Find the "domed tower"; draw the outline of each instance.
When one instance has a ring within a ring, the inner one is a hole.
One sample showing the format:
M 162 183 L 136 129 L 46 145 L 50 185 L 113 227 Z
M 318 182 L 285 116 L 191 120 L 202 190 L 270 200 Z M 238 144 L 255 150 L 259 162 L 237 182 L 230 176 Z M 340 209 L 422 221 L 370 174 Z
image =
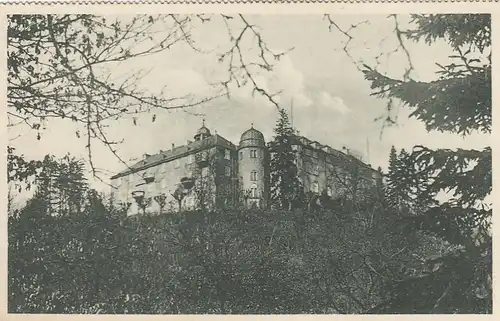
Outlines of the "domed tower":
M 211 136 L 210 130 L 206 127 L 205 126 L 205 120 L 203 119 L 202 127 L 200 128 L 194 136 L 194 140 L 197 141 L 202 140 Z
M 239 182 L 245 201 L 248 206 L 256 205 L 259 207 L 265 207 L 267 202 L 268 190 L 267 175 L 267 150 L 263 134 L 259 131 L 253 128 L 253 126 L 242 134 L 238 148 L 238 160 Z

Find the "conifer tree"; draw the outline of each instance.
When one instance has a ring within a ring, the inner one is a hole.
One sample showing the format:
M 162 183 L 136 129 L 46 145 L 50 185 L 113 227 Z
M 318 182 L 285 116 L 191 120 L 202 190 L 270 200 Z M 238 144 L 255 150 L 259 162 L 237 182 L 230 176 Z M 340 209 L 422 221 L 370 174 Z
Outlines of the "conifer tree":
M 42 162 L 40 174 L 36 178 L 38 195 L 46 200 L 49 206 L 48 210 L 50 215 L 64 215 L 72 213 L 80 213 L 84 206 L 86 194 L 89 191 L 84 172 L 85 170 L 83 161 L 78 159 L 67 156 L 59 160 L 52 156 L 47 155 Z
M 398 162 L 397 152 L 393 144 L 391 148 L 389 158 L 389 164 L 387 178 L 386 196 L 388 203 L 392 208 L 396 208 L 398 203 L 397 198 L 397 194 L 399 178 Z
M 292 147 L 292 140 L 295 136 L 295 132 L 291 126 L 287 112 L 283 109 L 279 109 L 279 117 L 274 130 L 274 139 L 271 145 L 272 149 L 272 155 L 270 163 L 271 183 L 271 203 L 278 208 L 290 210 L 294 202 L 298 199 L 302 189 L 298 176 L 298 170 L 295 161 L 296 157 L 295 152 Z
M 376 311 L 395 313 L 492 313 L 491 267 L 492 261 L 490 222 L 492 211 L 486 198 L 491 192 L 491 147 L 480 150 L 448 149 L 433 149 L 416 145 L 410 155 L 403 155 L 406 167 L 412 170 L 406 175 L 422 211 L 407 221 L 408 233 L 418 230 L 437 237 L 448 244 L 448 251 L 427 259 L 428 264 L 412 275 L 403 275 L 401 280 L 391 283 L 387 302 Z M 368 66 L 364 70 L 365 78 L 371 82 L 376 96 L 403 101 L 404 105 L 412 110 L 411 116 L 424 122 L 428 131 L 447 132 L 465 136 L 473 132 L 491 133 L 491 16 L 484 14 L 451 14 L 447 15 L 413 15 L 413 29 L 399 32 L 400 37 L 431 45 L 437 40 L 445 40 L 455 53 L 448 65 L 441 65 L 436 80 L 429 82 L 420 82 L 407 77 L 403 79 L 393 79 Z M 447 200 L 438 202 L 437 197 L 442 191 L 450 194 Z
M 408 209 L 412 207 L 411 190 L 409 183 L 411 180 L 411 170 L 410 168 L 411 164 L 407 164 L 408 153 L 403 148 L 398 155 L 396 148 L 392 146 L 389 157 L 389 169 L 387 179 L 386 197 L 388 201 L 388 205 L 394 210 L 400 213 L 407 213 Z

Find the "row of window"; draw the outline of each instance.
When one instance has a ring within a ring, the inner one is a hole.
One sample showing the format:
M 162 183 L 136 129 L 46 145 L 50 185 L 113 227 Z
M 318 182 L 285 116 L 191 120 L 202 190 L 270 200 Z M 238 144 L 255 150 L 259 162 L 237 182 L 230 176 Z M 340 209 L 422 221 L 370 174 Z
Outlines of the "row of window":
M 227 149 L 225 149 L 224 152 L 224 159 L 229 160 L 231 160 L 231 150 Z M 249 155 L 250 158 L 257 158 L 258 156 L 258 151 L 255 149 L 251 149 Z M 192 157 L 195 155 L 190 155 L 189 158 L 189 163 L 191 163 L 195 160 Z M 240 158 L 241 160 L 244 156 L 244 151 L 240 151 Z
M 257 158 L 258 156 L 258 150 L 254 149 L 251 149 L 249 153 L 249 157 L 252 158 Z M 225 157 L 223 157 L 227 160 L 230 160 L 231 158 L 231 151 L 229 150 L 225 150 Z M 244 151 L 240 151 L 240 159 L 243 159 L 244 157 Z
M 250 180 L 253 181 L 257 181 L 257 171 L 252 171 L 250 174 Z M 225 166 L 225 176 L 230 177 L 232 173 L 231 168 L 230 166 Z M 203 168 L 202 171 L 202 176 L 206 176 L 208 175 L 208 171 L 207 168 Z M 166 181 L 164 180 L 163 179 L 160 183 L 162 188 L 164 188 L 164 184 L 166 184 Z M 141 184 L 145 184 L 142 182 L 141 180 Z
M 257 171 L 251 171 L 250 174 L 250 180 L 253 181 L 257 181 Z M 225 176 L 230 177 L 232 173 L 231 168 L 230 166 L 225 166 Z
M 250 158 L 257 158 L 257 156 L 258 154 L 256 149 L 251 149 L 249 154 Z M 244 158 L 244 152 L 242 151 L 240 151 L 240 160 Z
M 320 193 L 319 186 L 318 182 L 312 182 L 310 186 L 310 191 L 314 193 Z M 250 197 L 255 198 L 258 196 L 257 191 L 257 184 L 252 184 L 250 191 Z M 119 193 L 121 199 L 127 199 L 127 188 L 123 188 L 125 189 L 120 189 Z M 155 191 L 153 186 L 145 186 L 145 191 L 148 195 Z M 257 171 L 252 171 L 250 174 L 251 181 L 257 181 Z M 327 186 L 326 191 L 328 196 L 333 196 L 333 190 L 331 186 Z M 165 179 L 162 179 L 160 185 L 161 183 L 161 189 L 165 189 L 167 187 L 167 183 Z M 226 166 L 226 175 L 230 176 L 230 168 Z
M 307 149 L 304 149 L 304 153 L 307 157 L 308 156 L 315 158 L 318 158 L 318 152 L 317 150 L 309 149 L 305 148 Z M 249 155 L 250 158 L 257 158 L 258 152 L 259 151 L 255 149 L 251 149 Z M 230 160 L 230 150 L 225 150 L 225 159 Z M 240 159 L 244 159 L 244 152 L 240 150 Z M 294 151 L 298 151 L 298 146 L 294 145 L 292 147 Z
M 172 161 L 173 167 L 175 169 L 179 169 L 181 166 L 181 159 L 176 159 Z M 196 157 L 195 154 L 192 154 L 187 156 L 187 164 L 191 164 L 195 162 Z M 225 149 L 224 154 L 224 159 L 229 160 L 231 159 L 231 152 L 229 149 Z M 250 150 L 250 158 L 257 158 L 257 150 L 252 149 L 254 150 Z M 206 159 L 208 158 L 208 154 L 206 152 L 202 152 L 197 155 L 202 159 Z M 240 151 L 240 156 L 242 159 L 243 155 L 243 151 Z
M 318 151 L 309 149 L 305 149 L 305 153 L 307 156 L 311 156 L 315 158 L 318 158 Z

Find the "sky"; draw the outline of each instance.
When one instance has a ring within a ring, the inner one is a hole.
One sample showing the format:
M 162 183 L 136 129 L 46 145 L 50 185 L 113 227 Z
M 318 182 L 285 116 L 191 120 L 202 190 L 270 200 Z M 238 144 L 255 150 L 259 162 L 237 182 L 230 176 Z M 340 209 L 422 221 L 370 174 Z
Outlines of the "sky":
M 391 51 L 397 46 L 393 20 L 384 16 L 331 16 L 344 29 L 362 21 L 368 21 L 351 30 L 353 38 L 349 44 L 349 56 L 342 50 L 348 38 L 336 29 L 330 30 L 323 16 L 310 15 L 304 16 L 255 15 L 245 17 L 249 22 L 256 25 L 268 47 L 274 51 L 289 51 L 278 61 L 270 72 L 257 72 L 255 78 L 260 86 L 271 91 L 282 91 L 277 99 L 281 106 L 290 110 L 293 102 L 293 126 L 304 136 L 339 149 L 346 147 L 355 151 L 375 168 L 387 169 L 389 151 L 392 145 L 409 150 L 415 145 L 420 144 L 435 148 L 480 148 L 490 144 L 488 136 L 476 134 L 465 138 L 450 134 L 427 132 L 421 122 L 408 118 L 410 111 L 406 108 L 398 108 L 397 125 L 383 128 L 383 123 L 374 119 L 385 115 L 387 100 L 371 96 L 370 83 L 364 79 L 355 62 L 363 62 L 374 67 L 377 55 Z M 192 138 L 204 118 L 206 127 L 237 144 L 242 133 L 252 125 L 264 133 L 267 141 L 272 138 L 278 110 L 264 98 L 253 94 L 249 85 L 238 88 L 232 85 L 230 98 L 222 98 L 188 110 L 158 112 L 155 123 L 151 122 L 151 115 L 145 115 L 135 127 L 129 117 L 110 124 L 108 132 L 112 138 L 125 140 L 118 148 L 119 155 L 131 164 L 145 153 L 152 154 L 171 148 L 172 144 L 182 145 Z M 112 69 L 118 75 L 133 70 L 151 70 L 139 84 L 151 91 L 158 91 L 166 85 L 171 95 L 194 94 L 201 98 L 208 93 L 210 84 L 227 76 L 226 68 L 217 61 L 217 54 L 227 49 L 227 32 L 224 25 L 215 21 L 193 30 L 193 41 L 207 52 L 200 55 L 183 44 L 151 57 L 122 62 Z M 85 138 L 76 137 L 74 123 L 67 121 L 51 121 L 47 126 L 40 141 L 36 140 L 36 133 L 17 128 L 9 129 L 10 144 L 29 159 L 41 159 L 46 153 L 61 157 L 68 154 L 86 159 Z M 446 62 L 451 52 L 446 42 L 438 42 L 431 46 L 407 42 L 407 47 L 415 69 L 412 75 L 413 79 L 428 81 L 435 78 L 436 62 Z M 110 175 L 101 175 L 105 181 L 112 175 L 124 169 L 124 165 L 103 147 L 94 145 L 93 163 Z M 409 62 L 403 51 L 388 56 L 384 54 L 378 67 L 392 77 L 400 78 Z M 108 187 L 96 180 L 93 185 L 102 191 Z M 255 47 L 253 51 L 245 52 L 251 60 Z M 236 18 L 234 28 L 238 27 Z

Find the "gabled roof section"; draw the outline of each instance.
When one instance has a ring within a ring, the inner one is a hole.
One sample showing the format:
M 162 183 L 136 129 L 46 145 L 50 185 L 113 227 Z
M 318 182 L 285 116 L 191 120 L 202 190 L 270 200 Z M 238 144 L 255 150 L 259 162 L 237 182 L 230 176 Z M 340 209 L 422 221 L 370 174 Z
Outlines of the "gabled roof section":
M 135 172 L 177 159 L 216 146 L 224 147 L 225 148 L 235 150 L 236 146 L 226 139 L 219 135 L 215 134 L 205 139 L 199 141 L 195 141 L 186 145 L 181 146 L 152 155 L 136 163 L 125 170 L 110 178 L 114 179 L 128 175 Z

